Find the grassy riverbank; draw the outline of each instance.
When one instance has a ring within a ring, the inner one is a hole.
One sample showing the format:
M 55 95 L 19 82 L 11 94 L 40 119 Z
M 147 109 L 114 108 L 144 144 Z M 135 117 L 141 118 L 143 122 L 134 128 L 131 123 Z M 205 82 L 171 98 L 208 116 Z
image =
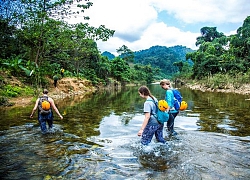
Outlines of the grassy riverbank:
M 34 103 L 38 96 L 41 95 L 42 89 L 37 89 L 33 87 L 32 87 L 26 83 L 22 82 L 21 78 L 16 77 L 12 76 L 0 76 L 2 77 L 1 86 L 4 88 L 1 88 L 0 93 L 0 106 L 23 106 L 32 103 Z M 47 78 L 47 87 L 46 87 L 49 91 L 49 96 L 55 99 L 66 98 L 64 97 L 70 96 L 79 95 L 79 97 L 83 97 L 86 94 L 92 93 L 96 91 L 97 89 L 89 80 L 76 78 L 77 77 L 66 77 L 61 79 L 60 79 L 57 84 L 57 85 L 56 89 L 53 84 L 53 80 L 49 78 Z
M 0 91 L 0 106 L 21 106 L 33 103 L 42 91 L 42 89 L 38 90 L 22 82 L 20 78 L 12 76 L 6 76 L 2 75 L 1 84 L 2 87 Z M 198 80 L 188 80 L 185 82 L 185 86 L 191 89 L 214 92 L 234 93 L 241 94 L 250 95 L 250 84 L 245 82 L 247 78 L 242 76 L 237 78 L 233 78 L 226 75 L 216 75 L 218 76 L 211 77 L 197 81 Z M 95 92 L 97 89 L 89 80 L 76 78 L 77 77 L 66 77 L 59 80 L 58 83 L 57 88 L 54 87 L 52 79 L 48 78 L 47 77 L 49 94 L 52 98 L 57 99 L 63 98 L 69 96 L 73 96 L 77 95 L 80 97 L 84 97 L 84 95 Z
M 218 74 L 213 76 L 201 79 L 202 80 L 187 80 L 185 84 L 188 88 L 204 91 L 217 92 L 234 93 L 241 94 L 250 95 L 250 86 L 249 82 L 250 78 L 248 74 L 244 75 L 234 76 L 233 77 L 228 75 Z

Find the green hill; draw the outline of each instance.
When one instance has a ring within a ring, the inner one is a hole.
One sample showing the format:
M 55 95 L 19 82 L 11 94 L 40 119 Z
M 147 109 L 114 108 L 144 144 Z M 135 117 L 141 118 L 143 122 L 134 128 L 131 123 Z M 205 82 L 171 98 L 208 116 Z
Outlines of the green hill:
M 195 51 L 191 49 L 184 46 L 182 46 L 178 45 L 178 46 L 169 47 L 169 48 L 165 46 L 153 46 L 148 49 L 137 51 L 134 52 L 134 64 L 150 65 L 154 68 L 159 68 L 160 70 L 160 74 L 166 75 L 171 77 L 174 73 L 178 72 L 178 67 L 174 66 L 173 67 L 173 63 L 182 61 L 186 61 L 186 54 Z M 110 60 L 114 59 L 115 56 L 109 52 L 106 51 L 102 53 L 103 56 L 107 56 Z
M 193 52 L 194 50 L 187 48 L 184 46 L 177 46 L 166 48 L 168 47 L 162 46 L 154 46 L 148 49 L 135 52 L 134 51 L 135 57 L 135 63 L 137 63 L 145 65 L 150 65 L 153 67 L 161 69 L 161 72 L 167 75 L 172 75 L 178 71 L 178 68 L 175 66 L 173 66 L 173 63 L 182 61 L 186 61 L 186 53 Z

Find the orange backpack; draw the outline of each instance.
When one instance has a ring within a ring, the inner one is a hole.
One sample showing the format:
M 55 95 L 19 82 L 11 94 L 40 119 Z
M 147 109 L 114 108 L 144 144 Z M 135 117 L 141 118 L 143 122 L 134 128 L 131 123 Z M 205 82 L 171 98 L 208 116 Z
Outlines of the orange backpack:
M 48 98 L 47 96 L 43 96 L 39 98 L 38 109 L 39 107 L 39 113 L 42 115 L 46 115 L 50 113 L 51 113 L 51 105 L 49 101 L 48 102 Z

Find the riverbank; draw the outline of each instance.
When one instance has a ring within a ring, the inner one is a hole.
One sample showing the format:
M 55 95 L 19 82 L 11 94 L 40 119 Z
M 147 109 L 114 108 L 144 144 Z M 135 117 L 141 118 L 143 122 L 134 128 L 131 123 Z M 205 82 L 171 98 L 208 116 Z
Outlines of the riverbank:
M 49 83 L 47 84 L 49 84 L 47 88 L 49 92 L 49 96 L 55 100 L 58 100 L 63 99 L 67 97 L 74 96 L 78 96 L 79 99 L 83 99 L 86 95 L 94 93 L 97 89 L 98 88 L 94 87 L 90 81 L 85 79 L 73 78 L 66 77 L 64 78 L 59 80 L 56 88 L 54 87 L 52 79 L 48 79 Z M 33 104 L 38 97 L 30 96 L 28 96 L 23 97 L 19 97 L 9 98 L 9 102 L 11 105 L 11 107 L 22 106 Z M 42 89 L 40 89 L 40 94 L 41 96 Z
M 233 93 L 245 95 L 250 95 L 250 84 L 244 84 L 241 86 L 237 88 L 236 88 L 232 85 L 230 85 L 223 89 L 215 89 L 208 87 L 205 86 L 201 84 L 197 83 L 192 83 L 194 84 L 189 83 L 185 84 L 185 86 L 193 90 L 199 90 L 205 92 L 205 91 L 214 92 L 232 93 Z
M 53 81 L 52 79 L 48 79 L 49 83 L 49 87 L 48 88 L 49 92 L 49 96 L 53 98 L 54 100 L 58 100 L 63 99 L 70 96 L 76 96 L 80 99 L 82 99 L 87 95 L 91 93 L 91 94 L 98 90 L 96 87 L 94 87 L 90 81 L 85 79 L 85 80 L 74 78 L 73 78 L 66 77 L 58 81 L 57 87 L 56 89 L 53 85 Z M 229 86 L 225 89 L 215 89 L 209 88 L 201 84 L 197 83 L 188 83 L 183 86 L 185 86 L 193 90 L 199 90 L 205 92 L 205 91 L 214 92 L 233 93 L 246 95 L 250 95 L 250 84 L 245 84 L 240 87 L 236 89 L 232 86 Z M 12 105 L 11 107 L 21 106 L 25 106 L 34 103 L 37 97 L 29 96 L 31 97 L 22 97 L 10 98 L 9 101 Z

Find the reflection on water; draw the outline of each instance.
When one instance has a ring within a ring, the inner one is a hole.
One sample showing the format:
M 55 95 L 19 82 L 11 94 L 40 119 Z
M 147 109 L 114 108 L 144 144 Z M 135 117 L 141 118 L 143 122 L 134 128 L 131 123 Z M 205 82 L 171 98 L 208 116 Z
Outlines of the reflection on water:
M 62 121 L 55 114 L 55 129 L 48 134 L 42 135 L 36 120 L 28 117 L 33 106 L 13 109 L 2 109 L 0 115 L 0 145 L 1 159 L 0 173 L 1 179 L 228 179 L 250 179 L 250 164 L 250 126 L 249 101 L 245 101 L 246 96 L 220 93 L 206 93 L 182 88 L 181 91 L 185 101 L 187 101 L 189 106 L 187 110 L 180 113 L 176 119 L 175 126 L 178 133 L 177 138 L 167 138 L 168 144 L 164 145 L 153 140 L 149 146 L 140 146 L 140 139 L 137 135 L 144 117 L 142 113 L 143 101 L 138 95 L 136 87 L 113 92 L 101 92 L 82 99 L 67 99 L 61 102 L 56 102 L 60 110 L 65 115 Z M 153 94 L 159 99 L 164 98 L 164 91 L 156 85 L 150 87 Z

